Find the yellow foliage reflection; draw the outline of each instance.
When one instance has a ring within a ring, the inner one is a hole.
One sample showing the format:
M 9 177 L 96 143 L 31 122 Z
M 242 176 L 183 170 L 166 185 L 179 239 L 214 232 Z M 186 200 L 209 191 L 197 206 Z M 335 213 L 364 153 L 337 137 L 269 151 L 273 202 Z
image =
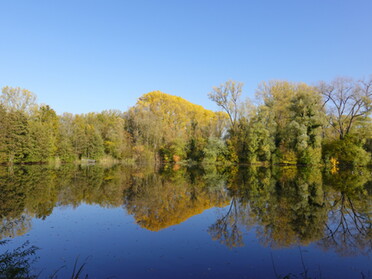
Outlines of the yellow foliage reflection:
M 58 169 L 44 166 L 17 166 L 10 171 L 4 167 L 0 167 L 0 239 L 21 235 L 30 230 L 32 218 L 47 218 L 55 207 L 62 206 L 78 207 L 82 203 L 99 205 L 103 207 L 121 207 L 134 217 L 135 221 L 142 227 L 152 231 L 158 231 L 178 224 L 208 209 L 216 207 L 221 207 L 213 224 L 206 224 L 206 228 L 212 239 L 232 248 L 244 245 L 244 230 L 253 234 L 253 228 L 261 244 L 273 247 L 287 247 L 295 245 L 307 245 L 315 242 L 324 249 L 331 249 L 346 255 L 367 252 L 372 247 L 371 210 L 371 199 L 370 184 L 372 180 L 370 170 L 364 169 L 340 170 L 336 173 L 316 168 L 276 168 L 250 167 L 230 169 L 218 169 L 214 167 L 187 169 L 181 167 L 164 169 L 156 171 L 152 168 L 131 168 L 120 166 L 109 168 L 94 166 L 61 165 Z

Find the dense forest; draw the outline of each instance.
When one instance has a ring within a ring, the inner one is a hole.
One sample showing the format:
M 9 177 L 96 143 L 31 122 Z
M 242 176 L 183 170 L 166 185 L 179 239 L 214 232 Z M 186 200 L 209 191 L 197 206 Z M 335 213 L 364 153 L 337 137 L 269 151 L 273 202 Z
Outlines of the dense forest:
M 77 114 L 65 113 L 59 116 L 50 106 L 37 104 L 35 94 L 25 89 L 8 87 L 3 87 L 0 99 L 0 163 L 12 165 L 21 163 L 70 162 L 95 160 L 103 162 L 124 162 L 128 164 L 160 164 L 164 163 L 193 164 L 247 164 L 328 165 L 336 169 L 338 165 L 371 165 L 372 139 L 372 125 L 370 115 L 372 107 L 372 76 L 367 80 L 354 80 L 347 78 L 337 78 L 330 82 L 320 82 L 316 86 L 284 81 L 271 81 L 260 84 L 257 90 L 255 104 L 241 98 L 243 87 L 241 83 L 229 81 L 213 89 L 207 96 L 220 107 L 222 111 L 214 112 L 180 98 L 157 91 L 148 93 L 140 97 L 135 105 L 126 112 L 110 110 L 99 113 Z

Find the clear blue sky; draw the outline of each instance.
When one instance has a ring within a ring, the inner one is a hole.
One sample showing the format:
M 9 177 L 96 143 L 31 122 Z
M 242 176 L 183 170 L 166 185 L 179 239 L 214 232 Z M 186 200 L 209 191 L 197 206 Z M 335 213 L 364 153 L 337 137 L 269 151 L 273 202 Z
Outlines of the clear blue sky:
M 246 96 L 253 96 L 258 84 L 262 81 L 281 79 L 311 83 L 321 80 L 330 80 L 338 75 L 358 78 L 372 74 L 372 0 L 348 0 L 238 1 L 198 0 L 100 1 L 0 0 L 0 86 L 19 86 L 30 90 L 37 94 L 39 102 L 48 104 L 58 112 L 83 113 L 108 109 L 124 110 L 133 105 L 142 94 L 157 90 L 182 97 L 211 109 L 217 108 L 206 96 L 212 87 L 231 79 L 243 82 Z

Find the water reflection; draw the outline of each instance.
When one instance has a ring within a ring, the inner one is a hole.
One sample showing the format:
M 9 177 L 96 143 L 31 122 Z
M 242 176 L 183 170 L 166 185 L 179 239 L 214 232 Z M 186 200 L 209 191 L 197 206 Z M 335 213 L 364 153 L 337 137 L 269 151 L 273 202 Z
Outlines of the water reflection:
M 148 230 L 156 231 L 182 222 L 193 216 L 201 213 L 205 210 L 214 207 L 222 207 L 228 205 L 230 199 L 226 190 L 223 184 L 211 187 L 209 187 L 208 180 L 202 176 L 195 178 L 193 174 L 186 172 L 186 170 L 179 170 L 175 172 L 158 174 L 152 173 L 141 176 L 133 176 L 131 185 L 124 193 L 124 205 L 129 214 L 134 215 L 137 223 Z
M 204 169 L 165 169 L 158 171 L 147 168 L 129 168 L 121 166 L 106 168 L 95 166 L 66 166 L 56 169 L 40 166 L 19 166 L 10 171 L 3 166 L 0 170 L 0 239 L 25 234 L 31 227 L 32 218 L 46 219 L 56 206 L 69 206 L 76 207 L 83 203 L 100 205 L 102 207 L 121 207 L 134 217 L 137 223 L 142 227 L 152 231 L 157 231 L 182 222 L 210 208 L 217 207 L 223 208 L 213 224 L 208 229 L 211 238 L 229 247 L 244 246 L 243 233 L 254 229 L 262 245 L 278 248 L 299 245 L 307 245 L 314 242 L 323 249 L 331 249 L 342 255 L 366 254 L 370 252 L 372 244 L 371 215 L 371 171 L 367 169 L 344 170 L 334 174 L 314 168 L 303 169 L 291 168 L 270 168 L 248 167 L 237 169 L 218 169 L 211 167 Z

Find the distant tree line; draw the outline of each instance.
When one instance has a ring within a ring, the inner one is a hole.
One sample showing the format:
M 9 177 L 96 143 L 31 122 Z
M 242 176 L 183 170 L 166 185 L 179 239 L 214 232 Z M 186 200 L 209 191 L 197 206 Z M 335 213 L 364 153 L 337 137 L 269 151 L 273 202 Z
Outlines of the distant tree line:
M 258 105 L 254 105 L 250 102 L 241 100 L 243 84 L 233 81 L 229 81 L 214 89 L 208 95 L 223 111 L 214 112 L 175 96 L 156 91 L 143 95 L 134 106 L 125 112 L 111 110 L 99 113 L 75 114 L 65 113 L 59 116 L 50 106 L 37 104 L 35 95 L 30 91 L 19 88 L 3 87 L 0 99 L 0 163 L 6 164 L 27 163 L 41 163 L 54 161 L 69 162 L 87 159 L 107 161 L 125 161 L 129 163 L 185 163 L 220 164 L 243 163 L 316 165 L 325 163 L 337 168 L 337 164 L 358 165 L 367 165 L 371 163 L 372 141 L 372 127 L 370 115 L 372 102 L 372 77 L 368 80 L 355 81 L 347 78 L 338 78 L 328 83 L 322 82 L 315 86 L 284 81 L 273 81 L 261 84 L 257 92 Z

